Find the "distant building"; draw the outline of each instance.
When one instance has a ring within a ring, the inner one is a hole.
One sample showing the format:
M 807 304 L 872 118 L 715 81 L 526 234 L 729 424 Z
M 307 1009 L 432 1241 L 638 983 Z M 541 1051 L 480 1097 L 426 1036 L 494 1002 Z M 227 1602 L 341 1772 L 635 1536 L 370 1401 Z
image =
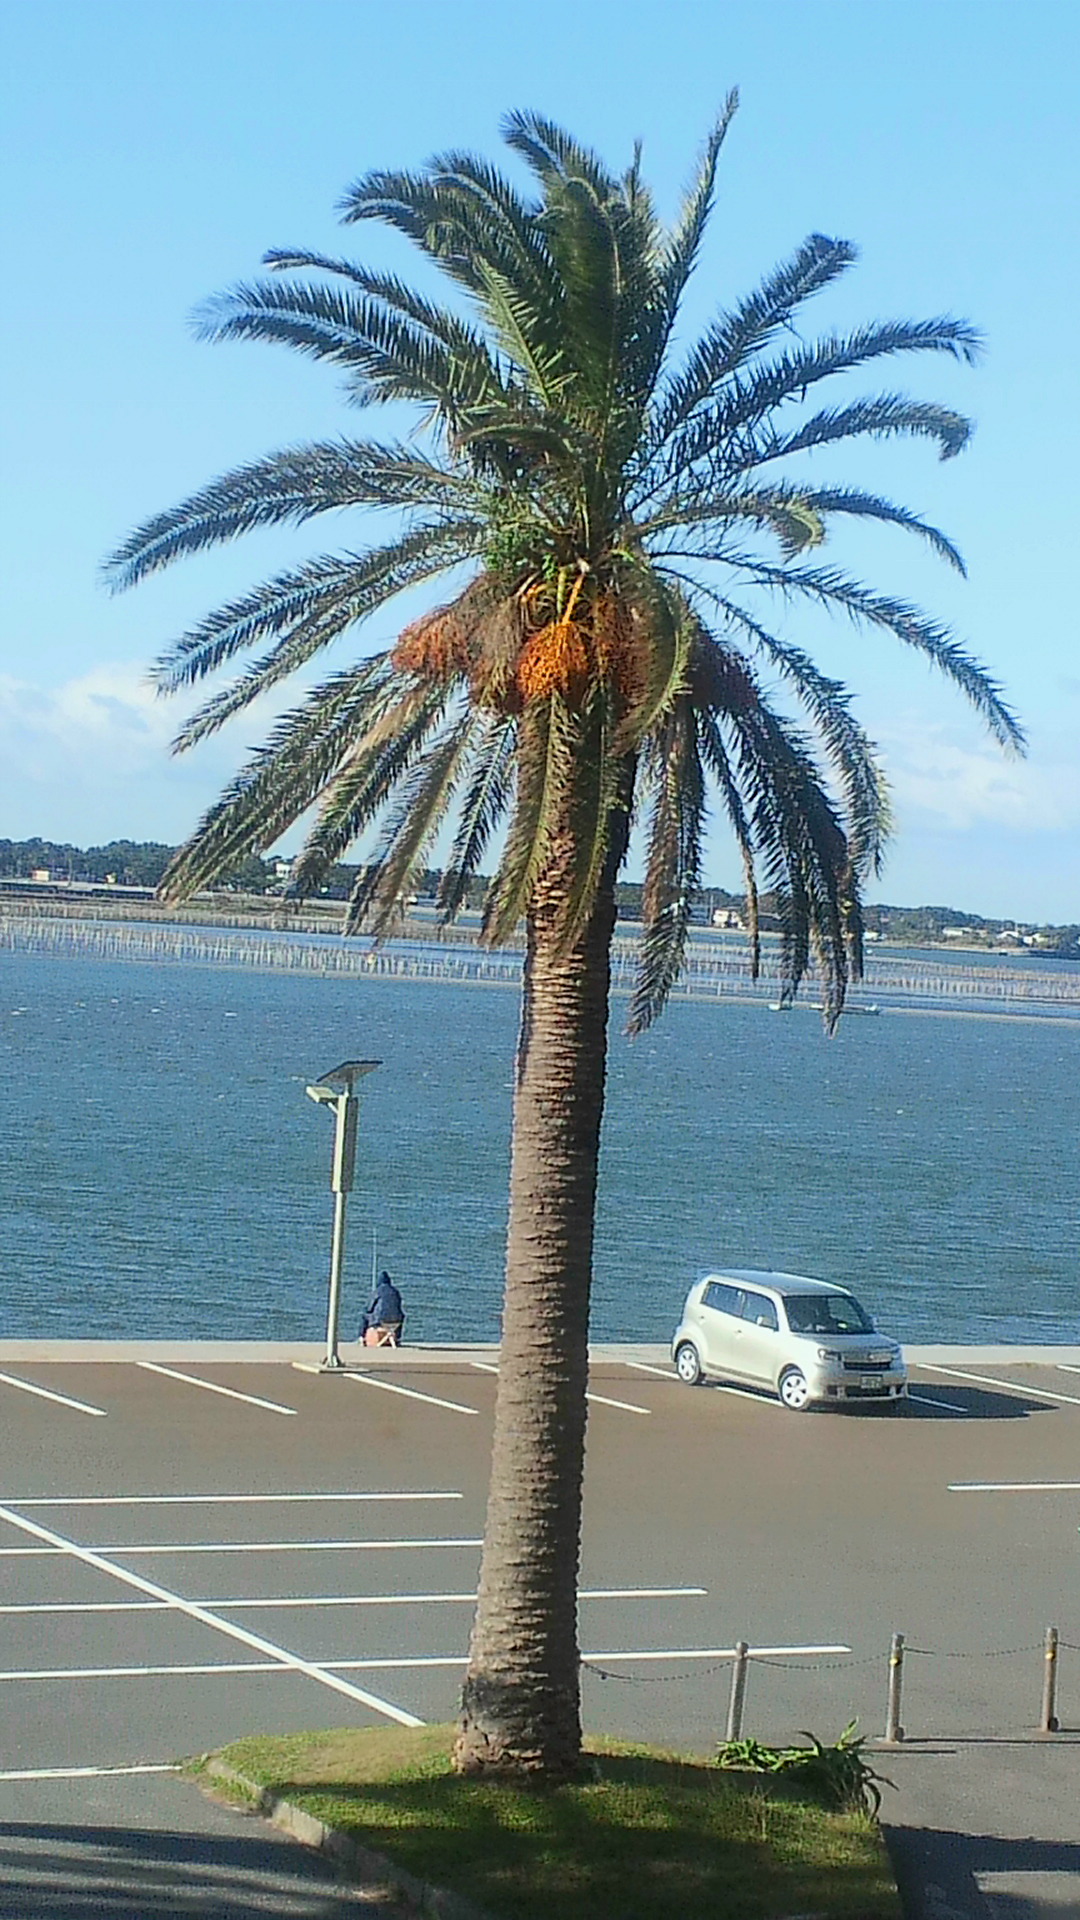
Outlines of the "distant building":
M 743 930 L 744 924 L 742 918 L 735 910 L 719 908 L 712 913 L 712 924 L 714 928 L 734 930 Z
M 51 869 L 47 868 L 36 868 L 31 871 L 30 877 L 32 881 L 39 883 L 49 883 L 52 877 Z

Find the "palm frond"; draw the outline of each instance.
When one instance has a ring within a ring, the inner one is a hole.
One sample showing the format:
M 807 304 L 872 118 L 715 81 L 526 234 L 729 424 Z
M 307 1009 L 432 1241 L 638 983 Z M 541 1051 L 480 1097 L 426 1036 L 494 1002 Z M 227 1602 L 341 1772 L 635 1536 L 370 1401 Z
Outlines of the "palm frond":
M 253 754 L 216 803 L 205 813 L 193 835 L 176 853 L 161 883 L 162 897 L 170 901 L 184 900 L 251 852 L 266 850 L 306 811 L 334 771 L 357 729 L 363 731 L 395 696 L 386 656 L 381 654 L 315 688 L 300 707 L 278 719 L 266 744 Z
M 740 606 L 718 593 L 709 597 L 724 619 L 780 671 L 795 690 L 840 777 L 845 809 L 845 828 L 852 865 L 857 875 L 879 874 L 892 823 L 886 780 L 873 744 L 850 710 L 851 695 L 841 683 L 823 674 L 805 651 L 780 641 Z
M 160 690 L 169 693 L 197 683 L 237 654 L 269 639 L 285 644 L 310 621 L 318 628 L 317 646 L 372 613 L 400 593 L 459 564 L 474 551 L 478 532 L 475 521 L 441 521 L 415 527 L 398 539 L 364 553 L 322 556 L 263 584 L 247 595 L 216 610 L 164 653 L 154 667 L 154 679 Z
M 359 505 L 454 510 L 482 504 L 476 484 L 469 477 L 421 458 L 406 446 L 342 440 L 284 449 L 228 473 L 136 529 L 105 563 L 105 577 L 115 592 L 131 586 L 184 555 L 197 553 L 261 527 L 302 524 L 320 514 Z
M 803 302 L 838 278 L 858 257 L 851 243 L 813 233 L 789 260 L 773 271 L 749 297 L 731 312 L 721 314 L 696 345 L 685 367 L 669 381 L 658 400 L 645 447 L 651 455 L 713 395 L 719 386 L 790 323 L 792 315 Z
M 475 876 L 487 845 L 505 814 L 513 789 L 516 736 L 516 720 L 490 716 L 473 735 L 474 766 L 460 807 L 454 843 L 442 870 L 437 903 L 444 921 L 452 920 L 465 901 L 469 880 Z
M 610 173 L 599 156 L 573 139 L 564 129 L 537 112 L 515 110 L 503 117 L 501 130 L 506 143 L 526 161 L 544 189 L 545 204 L 550 200 L 552 193 L 569 180 L 580 180 L 589 186 L 598 201 L 612 200 L 619 196 L 619 183 Z
M 515 805 L 503 854 L 484 909 L 480 935 L 486 945 L 496 946 L 510 938 L 531 899 L 536 879 L 545 867 L 559 822 L 565 817 L 574 784 L 574 758 L 578 732 L 562 697 L 554 693 L 529 705 L 519 720 Z
M 823 606 L 843 611 L 853 620 L 883 627 L 909 646 L 926 655 L 947 677 L 960 687 L 1001 745 L 1018 752 L 1023 748 L 1025 735 L 1005 702 L 995 681 L 943 626 L 927 617 L 909 603 L 873 593 L 834 569 L 774 568 L 761 561 L 747 569 L 752 577 L 786 595 L 809 597 Z
M 497 402 L 505 390 L 500 373 L 481 337 L 420 302 L 429 319 L 421 322 L 379 299 L 321 283 L 272 280 L 241 284 L 205 304 L 196 320 L 198 336 L 212 341 L 247 339 L 287 345 L 313 358 L 341 366 L 348 373 L 350 397 L 361 404 L 399 400 L 432 404 L 449 420 L 475 401 Z M 441 329 L 444 324 L 452 337 L 444 339 Z
M 899 393 L 864 397 L 843 407 L 821 410 L 787 435 L 782 433 L 770 421 L 763 432 L 747 434 L 733 443 L 731 459 L 725 463 L 731 472 L 747 472 L 773 460 L 861 436 L 882 440 L 900 436 L 935 440 L 942 460 L 954 458 L 968 444 L 973 430 L 971 420 L 951 409 L 932 403 L 914 401 Z
M 716 716 L 703 705 L 697 716 L 700 753 L 703 767 L 715 780 L 739 850 L 743 868 L 746 897 L 746 930 L 749 942 L 751 979 L 759 978 L 761 961 L 760 910 L 752 831 Z
M 398 785 L 397 796 L 384 821 L 380 848 L 354 892 L 350 906 L 350 923 L 364 923 L 379 939 L 385 932 L 421 870 L 453 798 L 455 788 L 469 750 L 473 716 L 465 710 L 438 741 L 428 748 Z
M 686 195 L 678 218 L 662 252 L 658 267 L 658 315 L 654 338 L 653 380 L 660 370 L 677 316 L 682 296 L 694 268 L 714 202 L 716 174 L 721 149 L 739 104 L 738 89 L 731 89 L 706 142 L 693 183 Z
M 638 972 L 632 996 L 627 1030 L 632 1036 L 647 1030 L 663 1009 L 683 965 L 692 902 L 700 883 L 706 796 L 693 704 L 684 694 L 666 717 L 653 742 L 658 770 L 650 826 L 647 863 L 642 898 L 643 937 Z
M 302 898 L 319 887 L 333 867 L 377 817 L 389 796 L 420 754 L 428 737 L 441 723 L 450 696 L 447 688 L 410 686 L 403 691 L 400 681 L 391 675 L 389 695 L 368 718 L 367 724 L 356 728 L 337 761 L 330 777 L 322 782 L 318 815 L 290 872 L 289 894 Z M 346 931 L 357 930 L 347 919 Z
M 595 687 L 581 719 L 579 739 L 575 752 L 575 776 L 571 810 L 572 863 L 566 884 L 559 939 L 560 950 L 567 953 L 576 945 L 596 905 L 599 887 L 616 844 L 615 828 L 618 816 L 628 815 L 634 756 L 620 755 L 615 751 L 616 717 L 611 689 L 602 683 Z

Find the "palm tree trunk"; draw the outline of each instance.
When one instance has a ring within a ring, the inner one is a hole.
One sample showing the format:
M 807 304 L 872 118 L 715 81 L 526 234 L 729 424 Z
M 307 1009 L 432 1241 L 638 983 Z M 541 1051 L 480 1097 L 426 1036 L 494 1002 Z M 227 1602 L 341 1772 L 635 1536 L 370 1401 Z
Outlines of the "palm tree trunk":
M 521 1028 L 517 1063 L 503 1328 L 485 1542 L 455 1758 L 458 1770 L 565 1779 L 578 1769 L 581 1743 L 577 1599 L 586 1413 L 589 1305 L 600 1127 L 604 1100 L 614 883 L 622 848 L 614 850 L 590 920 L 573 948 L 559 950 L 559 907 L 565 895 L 555 860 L 537 891 L 528 917 Z

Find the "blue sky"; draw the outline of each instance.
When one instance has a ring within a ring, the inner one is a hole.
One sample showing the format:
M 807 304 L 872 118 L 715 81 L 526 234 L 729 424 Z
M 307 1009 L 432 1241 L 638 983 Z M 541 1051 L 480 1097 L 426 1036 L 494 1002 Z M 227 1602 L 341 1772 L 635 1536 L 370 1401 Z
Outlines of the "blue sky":
M 856 240 L 861 264 L 812 310 L 811 327 L 951 311 L 976 321 L 988 340 L 980 368 L 897 362 L 881 381 L 959 405 L 979 422 L 970 450 L 945 465 L 924 448 L 851 446 L 827 475 L 879 488 L 945 525 L 967 557 L 965 582 L 892 530 L 845 537 L 828 556 L 943 616 L 1001 680 L 1030 737 L 1027 761 L 1005 760 L 952 687 L 887 640 L 786 614 L 782 625 L 857 689 L 859 715 L 885 751 L 899 827 L 877 898 L 1046 921 L 1080 920 L 1080 669 L 1066 559 L 1075 538 L 1074 461 L 1080 393 L 1070 348 L 1078 299 L 1076 85 L 1080 14 L 1063 0 L 720 0 L 630 12 L 623 3 L 378 7 L 365 0 L 189 0 L 179 9 L 148 0 L 39 1 L 6 13 L 1 162 L 9 287 L 2 309 L 6 495 L 0 575 L 0 837 L 181 839 L 258 736 L 267 716 L 248 715 L 194 756 L 168 757 L 180 707 L 153 699 L 144 676 L 156 653 L 202 611 L 294 556 L 359 534 L 258 535 L 113 600 L 98 583 L 99 562 L 133 524 L 222 471 L 271 448 L 357 427 L 329 372 L 265 347 L 199 344 L 189 314 L 206 296 L 255 270 L 266 247 L 296 244 L 406 262 L 372 229 L 339 230 L 333 208 L 346 183 L 372 165 L 412 165 L 449 144 L 497 154 L 499 116 L 514 105 L 542 109 L 621 164 L 638 136 L 661 207 L 671 212 L 725 91 L 738 84 L 743 102 L 723 159 L 717 210 L 686 316 L 691 327 L 750 286 L 813 229 Z M 708 879 L 736 886 L 739 864 L 722 830 L 711 841 Z M 366 645 L 391 637 L 377 622 Z

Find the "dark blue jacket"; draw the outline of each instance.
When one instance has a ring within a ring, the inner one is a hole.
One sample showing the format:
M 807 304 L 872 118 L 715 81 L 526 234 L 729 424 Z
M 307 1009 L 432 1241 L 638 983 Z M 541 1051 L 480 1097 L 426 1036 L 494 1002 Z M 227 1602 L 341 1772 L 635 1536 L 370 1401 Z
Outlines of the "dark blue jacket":
M 379 1277 L 374 1295 L 363 1319 L 361 1335 L 371 1327 L 403 1324 L 404 1316 L 401 1295 L 385 1271 Z

